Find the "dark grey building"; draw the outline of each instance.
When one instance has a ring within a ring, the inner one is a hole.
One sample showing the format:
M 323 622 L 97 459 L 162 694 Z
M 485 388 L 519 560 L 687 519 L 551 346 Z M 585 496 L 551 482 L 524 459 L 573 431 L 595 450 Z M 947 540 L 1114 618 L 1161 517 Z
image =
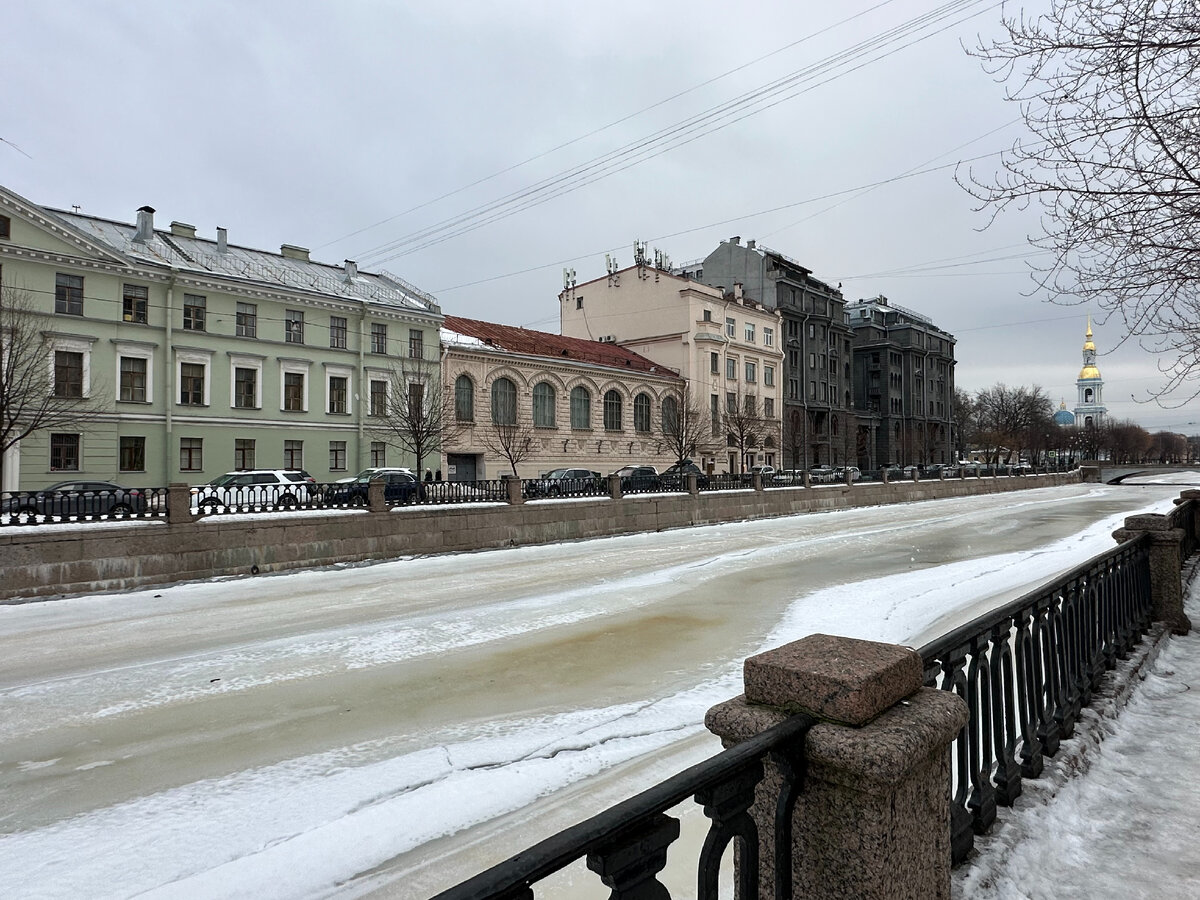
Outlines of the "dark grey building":
M 781 468 L 807 468 L 814 465 L 870 465 L 870 429 L 860 426 L 855 416 L 852 386 L 852 331 L 846 320 L 842 292 L 812 276 L 811 270 L 779 252 L 735 236 L 722 243 L 704 259 L 679 267 L 675 272 L 732 292 L 739 286 L 743 295 L 781 313 L 784 365 Z
M 889 302 L 883 295 L 845 305 L 846 320 L 853 333 L 853 398 L 863 426 L 870 430 L 871 466 L 954 463 L 952 416 L 954 389 L 954 336 L 935 326 L 929 318 Z

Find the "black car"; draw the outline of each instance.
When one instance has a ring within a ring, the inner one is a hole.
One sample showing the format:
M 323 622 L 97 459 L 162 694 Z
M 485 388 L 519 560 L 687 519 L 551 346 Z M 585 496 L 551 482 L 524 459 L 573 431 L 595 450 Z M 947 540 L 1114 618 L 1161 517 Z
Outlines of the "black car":
M 331 484 L 326 488 L 325 497 L 326 504 L 338 505 L 367 506 L 369 484 L 374 481 L 381 481 L 384 485 L 384 500 L 390 505 L 409 503 L 418 498 L 421 491 L 421 485 L 416 476 L 408 472 L 394 470 L 386 471 L 372 471 L 362 474 L 350 481 Z
M 687 460 L 673 465 L 660 474 L 659 479 L 662 488 L 666 490 L 686 490 L 686 476 L 692 474 L 696 475 L 699 489 L 705 489 L 708 485 L 708 477 L 692 460 Z
M 659 476 L 654 466 L 647 465 L 629 465 L 618 469 L 613 473 L 620 477 L 621 492 L 650 492 L 658 490 L 660 486 Z
M 15 492 L 6 496 L 0 504 L 0 511 L 11 514 L 59 516 L 123 516 L 144 513 L 148 507 L 146 492 L 103 481 L 62 481 L 37 491 Z
M 589 494 L 595 494 L 601 492 L 604 479 L 600 473 L 581 468 L 559 468 L 544 474 L 539 478 L 527 480 L 523 489 L 525 496 L 529 498 Z

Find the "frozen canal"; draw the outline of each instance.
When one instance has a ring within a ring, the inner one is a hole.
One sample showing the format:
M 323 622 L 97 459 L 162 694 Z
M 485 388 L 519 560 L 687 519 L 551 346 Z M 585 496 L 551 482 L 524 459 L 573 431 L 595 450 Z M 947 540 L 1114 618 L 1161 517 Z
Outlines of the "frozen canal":
M 1130 512 L 1169 510 L 1180 485 L 1078 486 L 797 517 L 568 544 L 451 556 L 0 608 L 0 897 L 216 897 L 427 896 L 544 834 L 720 748 L 699 725 L 707 707 L 740 691 L 740 661 L 747 655 L 819 630 L 916 645 L 1112 545 L 1110 533 Z

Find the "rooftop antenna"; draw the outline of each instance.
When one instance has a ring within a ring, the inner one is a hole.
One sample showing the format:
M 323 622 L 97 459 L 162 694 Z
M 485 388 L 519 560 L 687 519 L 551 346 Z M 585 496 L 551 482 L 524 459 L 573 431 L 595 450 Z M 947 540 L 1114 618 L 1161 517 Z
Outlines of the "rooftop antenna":
M 619 269 L 619 264 L 616 257 L 606 253 L 606 269 L 610 286 L 619 286 L 620 281 L 620 277 L 618 273 Z
M 574 289 L 576 285 L 576 273 L 575 269 L 571 269 L 563 268 L 563 285 L 564 291 L 569 291 Z

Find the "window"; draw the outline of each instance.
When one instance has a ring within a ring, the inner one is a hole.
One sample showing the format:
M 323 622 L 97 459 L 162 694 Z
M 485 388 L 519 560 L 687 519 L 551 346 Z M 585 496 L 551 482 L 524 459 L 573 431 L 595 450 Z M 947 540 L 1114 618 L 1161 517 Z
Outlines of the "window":
M 0 216 L 0 239 L 10 239 L 11 233 L 11 219 L 7 216 Z
M 145 286 L 131 285 L 125 284 L 123 288 L 123 320 L 127 322 L 145 324 L 147 320 L 148 290 Z
M 287 343 L 304 344 L 304 315 L 303 311 L 295 310 L 286 310 L 285 315 L 285 338 Z
M 583 309 L 583 296 L 576 296 L 576 309 Z
M 474 384 L 470 377 L 464 374 L 458 376 L 455 382 L 455 420 L 462 422 L 474 422 Z
M 386 443 L 381 441 L 373 441 L 370 445 L 370 463 L 372 467 L 381 467 L 386 466 Z
M 732 380 L 736 380 L 737 376 L 737 360 L 730 358 L 726 360 L 726 378 Z
M 610 390 L 605 393 L 603 401 L 603 422 L 605 431 L 622 431 L 622 398 L 619 392 L 615 390 Z
M 755 342 L 755 331 L 756 327 L 754 323 L 747 322 L 745 325 L 745 341 L 751 343 Z
M 816 353 L 809 353 L 809 369 L 816 369 Z
M 56 273 L 55 312 L 59 313 L 79 316 L 83 316 L 83 292 L 84 278 L 80 276 Z
M 119 472 L 145 472 L 145 437 L 139 436 L 121 436 L 119 440 Z
M 728 317 L 725 319 L 726 325 L 726 335 L 731 338 L 736 337 L 736 322 L 734 318 Z
M 180 471 L 188 472 L 193 471 L 203 471 L 203 438 L 180 438 Z
M 62 398 L 82 398 L 84 394 L 83 386 L 84 378 L 84 356 L 83 352 L 65 351 L 58 350 L 54 355 L 54 396 Z
M 386 380 L 378 379 L 371 379 L 369 389 L 369 415 L 377 417 L 385 416 L 387 411 L 387 388 L 388 384 Z
M 765 418 L 774 418 L 775 414 L 775 403 L 774 398 L 764 398 L 763 403 L 763 413 Z
M 344 471 L 347 467 L 347 458 L 346 441 L 329 441 L 329 465 L 330 471 Z
M 328 380 L 328 412 L 332 414 L 346 414 L 348 410 L 348 378 L 344 376 L 330 376 Z
M 147 359 L 143 358 L 122 356 L 119 361 L 120 369 L 120 400 L 128 402 L 146 402 Z
M 377 354 L 387 354 L 387 325 L 383 323 L 372 323 L 371 328 L 371 352 Z
M 763 327 L 763 345 L 766 347 L 774 347 L 774 329 L 771 327 Z
M 492 421 L 497 424 L 504 425 L 515 425 L 517 420 L 517 398 L 515 385 L 511 380 L 505 377 L 500 377 L 494 382 L 491 388 Z
M 304 390 L 305 374 L 297 372 L 284 372 L 283 409 L 287 411 L 304 411 Z
M 555 427 L 555 390 L 548 382 L 540 382 L 533 388 L 533 419 L 535 427 Z
M 329 344 L 330 348 L 339 349 L 345 349 L 347 346 L 347 321 L 346 317 L 331 316 L 329 327 Z
M 737 411 L 737 395 L 733 392 L 726 392 L 726 411 L 734 415 Z
M 713 322 L 712 312 L 710 309 L 703 309 L 702 320 L 705 322 Z
M 669 435 L 674 435 L 678 433 L 680 423 L 679 420 L 679 405 L 677 400 L 672 396 L 667 396 L 662 403 L 662 419 L 663 433 Z
M 409 382 L 408 387 L 408 413 L 410 426 L 419 427 L 424 415 L 424 385 L 417 382 Z
M 757 406 L 756 397 L 753 395 L 745 395 L 743 402 L 744 411 L 747 417 L 757 417 Z
M 816 400 L 817 394 L 817 389 L 815 381 L 810 381 L 809 399 Z
M 720 371 L 719 354 L 715 352 L 710 352 L 710 370 L 711 374 L 718 375 Z
M 80 434 L 51 433 L 50 438 L 50 470 L 55 471 L 78 471 L 80 467 Z
M 810 339 L 815 338 L 816 330 L 814 323 L 809 323 L 808 328 L 808 336 Z
M 773 387 L 775 383 L 775 370 L 773 366 L 763 366 L 763 385 L 769 387 Z
M 757 366 L 755 362 L 746 361 L 745 366 L 745 381 L 748 383 L 755 383 L 757 380 Z
M 202 295 L 185 294 L 183 310 L 183 330 L 206 331 L 206 297 Z
M 256 338 L 257 322 L 257 304 L 238 302 L 236 309 L 236 336 Z
M 254 409 L 259 407 L 258 392 L 258 372 L 255 368 L 237 367 L 234 373 L 234 408 Z
M 234 456 L 234 467 L 237 469 L 251 469 L 256 468 L 256 443 L 254 439 L 235 439 Z
M 180 363 L 180 405 L 204 406 L 204 391 L 206 368 L 205 364 L 195 363 Z
M 719 404 L 719 396 L 713 393 L 710 398 L 710 407 L 711 429 L 714 434 L 720 433 L 720 422 L 721 418 Z
M 297 440 L 284 440 L 284 466 L 287 468 L 299 469 L 303 468 L 303 441 Z
M 423 331 L 419 329 L 409 329 L 409 357 L 413 358 L 424 359 L 423 338 Z
M 571 427 L 575 429 L 590 429 L 590 392 L 582 386 L 577 386 L 571 390 L 570 403 Z
M 800 394 L 799 379 L 791 378 L 788 382 L 788 399 L 793 400 L 800 400 Z
M 633 413 L 634 411 L 634 427 L 636 432 L 648 433 L 651 429 L 651 401 L 649 396 L 644 393 L 639 393 L 634 400 Z

